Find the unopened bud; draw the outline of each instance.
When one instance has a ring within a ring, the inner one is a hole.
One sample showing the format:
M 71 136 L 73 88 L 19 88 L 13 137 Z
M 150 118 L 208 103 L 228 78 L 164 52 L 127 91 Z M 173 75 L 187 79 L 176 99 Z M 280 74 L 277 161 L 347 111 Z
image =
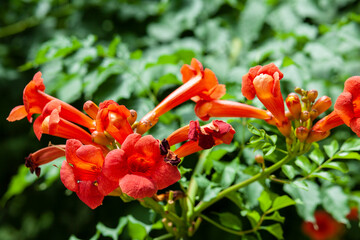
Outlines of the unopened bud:
M 304 142 L 308 136 L 309 130 L 308 128 L 301 126 L 297 128 L 296 129 L 296 137 L 301 141 L 299 142 Z
M 310 113 L 307 111 L 302 111 L 301 114 L 300 118 L 302 122 L 303 122 L 307 121 L 310 117 Z
M 105 146 L 110 144 L 110 140 L 109 139 L 105 134 L 106 133 L 102 132 L 95 131 L 91 134 L 92 140 L 93 142 L 98 144 L 103 145 Z
M 93 119 L 97 119 L 96 118 L 99 108 L 95 103 L 89 100 L 90 101 L 86 101 L 83 106 L 84 111 Z
M 308 98 L 304 96 L 301 98 L 302 102 L 308 102 Z
M 321 131 L 317 131 L 311 130 L 309 135 L 308 136 L 307 140 L 306 138 L 306 143 L 310 143 L 315 142 L 322 140 L 326 138 L 330 135 L 330 131 L 324 131 L 326 132 Z
M 331 98 L 327 96 L 322 96 L 322 97 L 318 99 L 312 107 L 312 110 L 316 110 L 317 112 L 317 116 L 315 118 L 319 115 L 327 110 L 331 107 L 332 103 Z
M 311 109 L 310 114 L 310 119 L 313 121 L 319 114 L 317 110 L 315 109 Z
M 302 89 L 300 87 L 296 87 L 294 91 L 300 95 L 302 95 Z
M 300 100 L 297 94 L 293 93 L 291 93 L 287 96 L 286 100 L 286 104 L 293 117 L 296 119 L 298 119 L 300 118 L 301 110 L 301 105 Z
M 291 121 L 295 119 L 293 115 L 292 115 L 290 111 L 285 111 L 285 115 L 288 119 L 289 120 Z
M 130 111 L 130 115 L 127 119 L 130 125 L 131 125 L 136 121 L 137 117 L 137 113 L 136 111 L 131 109 Z
M 255 156 L 255 161 L 258 163 L 264 163 L 264 159 L 262 155 L 258 154 Z
M 308 99 L 310 102 L 314 102 L 318 95 L 318 91 L 316 90 L 312 90 L 308 91 L 308 96 L 307 94 Z

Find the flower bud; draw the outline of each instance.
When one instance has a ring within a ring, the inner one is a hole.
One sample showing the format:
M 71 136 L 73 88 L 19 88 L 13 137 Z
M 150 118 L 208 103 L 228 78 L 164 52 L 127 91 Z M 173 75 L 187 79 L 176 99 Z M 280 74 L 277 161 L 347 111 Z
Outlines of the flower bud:
M 301 114 L 300 118 L 302 122 L 303 122 L 307 121 L 310 117 L 310 113 L 307 111 L 302 111 Z
M 290 111 L 285 111 L 285 115 L 288 119 L 289 120 L 291 121 L 295 119 L 293 115 L 292 115 Z
M 330 135 L 330 131 L 321 131 L 311 130 L 309 135 L 307 139 L 306 138 L 306 143 L 310 143 L 315 142 L 322 140 L 326 138 Z
M 318 99 L 312 107 L 312 110 L 316 110 L 317 112 L 317 114 L 314 119 L 322 113 L 324 112 L 331 107 L 332 103 L 331 98 L 327 96 L 322 96 L 322 97 Z
M 294 91 L 300 95 L 302 95 L 302 89 L 300 87 L 296 87 Z
M 308 96 L 307 94 L 308 99 L 310 102 L 314 102 L 318 95 L 318 91 L 316 90 L 312 90 L 308 91 Z
M 137 113 L 136 111 L 131 109 L 130 111 L 130 115 L 127 119 L 130 125 L 131 125 L 136 121 L 137 117 Z
M 295 119 L 299 119 L 301 114 L 301 105 L 300 100 L 297 94 L 293 93 L 290 93 L 286 99 L 286 104 L 288 108 L 292 115 Z
M 105 146 L 110 144 L 110 140 L 108 138 L 104 133 L 105 132 L 101 132 L 95 131 L 91 134 L 92 140 L 93 142 L 98 144 L 103 145 Z
M 309 130 L 308 128 L 301 126 L 297 128 L 296 129 L 296 137 L 301 141 L 299 142 L 304 142 L 308 136 Z
M 262 155 L 258 154 L 255 156 L 255 160 L 256 162 L 262 164 L 260 163 L 264 163 L 264 159 Z
M 85 102 L 83 106 L 84 111 L 93 119 L 96 119 L 97 114 L 99 110 L 99 107 L 93 102 L 89 100 Z

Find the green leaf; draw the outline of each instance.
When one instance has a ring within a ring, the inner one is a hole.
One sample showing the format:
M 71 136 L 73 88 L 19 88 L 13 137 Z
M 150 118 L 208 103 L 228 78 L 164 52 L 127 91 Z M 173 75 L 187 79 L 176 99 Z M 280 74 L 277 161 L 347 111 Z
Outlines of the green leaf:
M 360 160 L 360 154 L 356 152 L 343 152 L 339 153 L 332 157 L 335 159 L 349 159 Z
M 322 167 L 325 168 L 329 168 L 338 170 L 344 173 L 346 173 L 350 170 L 349 169 L 346 163 L 344 162 L 330 162 L 326 164 L 323 164 Z
M 108 53 L 107 53 L 109 57 L 115 57 L 117 50 L 117 48 L 121 41 L 121 38 L 118 36 L 116 36 L 111 42 L 108 49 Z
M 114 240 L 117 240 L 119 235 L 121 234 L 128 221 L 127 217 L 121 217 L 119 221 L 118 225 L 116 228 L 112 228 L 106 227 L 103 223 L 99 222 L 96 226 L 97 231 L 101 233 L 102 236 L 106 237 L 110 237 Z
M 261 133 L 259 129 L 258 129 L 253 125 L 251 123 L 247 123 L 247 127 L 249 131 L 255 135 L 260 136 L 261 136 Z
M 283 223 L 284 223 L 285 219 L 285 217 L 282 217 L 278 211 L 275 211 L 272 215 L 268 216 L 266 216 L 265 215 L 264 220 L 270 220 L 277 221 Z
M 311 163 L 307 157 L 303 156 L 299 156 L 295 161 L 295 165 L 296 165 L 302 169 L 306 174 L 310 173 L 312 171 L 313 167 Z
M 341 147 L 341 151 L 359 151 L 360 149 L 360 138 L 350 138 L 348 139 L 347 139 Z
M 320 171 L 322 172 L 317 172 L 310 174 L 310 177 L 315 177 L 323 179 L 328 181 L 332 181 L 334 180 L 332 174 L 330 172 Z
M 316 147 L 309 155 L 309 158 L 313 161 L 318 165 L 321 165 L 325 159 L 323 154 L 320 149 Z
M 133 217 L 132 216 L 128 216 L 128 222 L 127 227 L 128 233 L 131 238 L 132 239 L 137 240 L 141 240 L 145 239 L 148 235 L 149 231 L 151 230 L 151 226 L 145 224 L 137 220 Z
M 235 215 L 229 212 L 224 212 L 226 213 L 217 213 L 218 217 L 219 215 L 219 220 L 222 225 L 229 228 L 236 230 L 241 230 L 242 228 L 242 224 L 239 218 Z
M 283 231 L 281 225 L 278 223 L 275 224 L 267 226 L 261 226 L 260 229 L 268 231 L 270 233 L 278 239 L 284 239 L 283 236 Z
M 272 204 L 272 200 L 269 193 L 267 191 L 263 191 L 258 199 L 259 201 L 260 207 L 263 212 L 265 212 L 270 208 Z
M 350 210 L 348 202 L 349 198 L 347 194 L 346 194 L 340 186 L 333 186 L 331 187 L 323 187 L 321 191 L 322 203 L 322 204 L 326 211 L 330 213 L 336 220 L 345 224 L 349 223 L 346 217 Z
M 335 153 L 339 150 L 339 146 L 338 142 L 334 139 L 329 145 L 324 145 L 324 150 L 326 154 L 327 154 L 329 158 L 333 157 Z
M 282 65 L 282 67 L 285 67 L 295 64 L 295 63 L 290 57 L 286 56 L 283 58 Z
M 290 165 L 283 165 L 282 168 L 283 173 L 290 179 L 293 179 L 296 175 L 296 171 L 294 167 Z
M 293 205 L 297 204 L 296 203 L 294 200 L 289 197 L 285 195 L 275 198 L 272 207 L 268 212 L 270 213 L 283 208 Z
M 254 227 L 258 224 L 259 220 L 260 222 L 261 217 L 259 213 L 257 211 L 253 210 L 254 211 L 248 211 L 246 212 L 246 216 L 247 216 L 253 228 Z
M 133 59 L 140 59 L 142 56 L 142 52 L 139 48 L 138 50 L 136 50 L 130 54 L 130 58 Z
M 314 216 L 314 212 L 319 204 L 321 203 L 320 193 L 318 185 L 316 183 L 309 181 L 304 181 L 307 185 L 309 190 L 305 190 L 301 188 L 299 188 L 291 184 L 288 184 L 284 185 L 284 190 L 297 202 L 299 201 L 303 204 L 299 204 L 299 203 L 295 205 L 298 213 L 304 220 L 313 222 L 315 221 Z

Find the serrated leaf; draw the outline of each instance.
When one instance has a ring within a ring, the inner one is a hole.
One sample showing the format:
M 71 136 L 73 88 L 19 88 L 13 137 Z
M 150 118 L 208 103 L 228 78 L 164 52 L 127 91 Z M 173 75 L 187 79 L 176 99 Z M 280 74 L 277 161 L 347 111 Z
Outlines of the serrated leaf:
M 247 123 L 247 127 L 249 131 L 255 135 L 260 136 L 261 136 L 260 130 L 255 127 L 255 126 L 250 123 Z
M 302 169 L 306 174 L 310 173 L 312 171 L 313 167 L 308 158 L 304 156 L 299 156 L 295 161 L 295 165 L 296 165 Z
M 329 158 L 333 157 L 335 153 L 339 150 L 339 146 L 338 142 L 334 139 L 329 145 L 324 145 L 324 150 L 326 154 L 327 154 Z
M 247 211 L 246 215 L 248 218 L 253 228 L 254 227 L 258 224 L 259 220 L 260 222 L 261 217 L 259 213 L 257 211 L 253 210 L 254 211 Z
M 309 158 L 317 164 L 317 165 L 321 165 L 325 159 L 323 154 L 319 148 L 315 148 L 309 155 Z
M 329 172 L 322 171 L 320 172 L 316 172 L 311 174 L 310 177 L 315 177 L 323 179 L 329 181 L 333 181 L 333 177 L 331 173 Z
M 270 195 L 267 191 L 263 191 L 258 199 L 260 206 L 261 210 L 264 212 L 265 212 L 271 207 L 272 203 L 272 201 Z
M 242 224 L 240 219 L 235 215 L 229 212 L 224 212 L 226 213 L 217 213 L 218 217 L 219 215 L 219 220 L 222 225 L 229 228 L 236 230 L 241 230 L 242 228 Z
M 360 149 L 360 139 L 358 138 L 350 138 L 346 140 L 341 147 L 341 151 L 359 151 Z
M 277 221 L 283 223 L 284 223 L 285 219 L 285 217 L 282 217 L 278 211 L 275 211 L 272 215 L 268 216 L 266 216 L 265 215 L 264 220 L 270 220 Z
M 343 152 L 339 153 L 332 157 L 335 159 L 349 159 L 360 160 L 360 154 L 356 152 Z
M 297 204 L 296 203 L 294 200 L 289 197 L 285 195 L 276 197 L 271 208 L 268 212 L 270 213 L 283 208 L 293 205 Z
M 290 179 L 293 179 L 295 177 L 296 173 L 296 171 L 294 167 L 290 165 L 283 165 L 282 168 L 283 173 Z
M 283 239 L 283 231 L 281 225 L 278 223 L 275 224 L 267 226 L 262 226 L 259 228 L 267 231 L 277 238 L 278 239 Z
M 309 181 L 305 181 L 303 182 L 307 184 L 308 188 L 307 190 L 302 189 L 297 187 L 292 184 L 288 184 L 284 185 L 284 190 L 295 200 L 297 199 L 303 203 L 301 204 L 297 204 L 295 205 L 298 213 L 304 220 L 313 222 L 315 221 L 314 217 L 314 213 L 317 207 L 321 202 L 320 194 L 318 185 L 316 183 Z
M 349 169 L 346 163 L 344 162 L 330 162 L 326 164 L 323 164 L 322 167 L 325 168 L 329 168 L 338 170 L 344 173 L 346 173 L 350 170 Z

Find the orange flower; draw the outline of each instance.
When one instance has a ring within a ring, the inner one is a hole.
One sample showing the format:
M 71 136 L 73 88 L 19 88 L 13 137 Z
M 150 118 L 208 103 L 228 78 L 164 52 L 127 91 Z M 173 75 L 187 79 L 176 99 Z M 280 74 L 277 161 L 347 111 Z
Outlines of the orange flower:
M 334 111 L 328 115 L 318 121 L 312 128 L 306 141 L 308 143 L 319 141 L 323 139 L 324 139 L 330 135 L 330 131 L 331 129 L 341 125 L 344 123 L 343 121 L 338 114 Z
M 37 72 L 32 81 L 29 82 L 25 88 L 23 94 L 23 99 L 24 105 L 17 106 L 12 110 L 7 119 L 9 122 L 20 120 L 26 116 L 31 123 L 33 114 L 41 114 L 46 105 L 51 101 L 56 100 L 57 104 L 61 105 L 62 111 L 62 117 L 68 120 L 91 129 L 95 128 L 94 127 L 94 121 L 90 118 L 72 106 L 62 101 L 44 93 L 45 86 L 41 77 L 41 72 Z
M 191 121 L 190 124 L 179 129 L 172 133 L 167 139 L 170 146 L 185 141 L 190 140 L 177 149 L 173 152 L 179 157 L 184 157 L 191 154 L 204 149 L 208 149 L 212 147 L 223 143 L 228 144 L 232 141 L 235 131 L 230 124 L 224 122 L 219 120 L 215 120 L 210 123 L 200 127 L 199 122 L 197 121 Z
M 265 66 L 257 66 L 250 69 L 249 72 L 242 77 L 242 93 L 247 99 L 252 100 L 256 95 L 258 98 L 277 120 L 277 125 L 280 131 L 284 136 L 290 136 L 291 126 L 285 114 L 284 101 L 281 92 L 280 85 L 280 81 L 284 75 L 280 71 L 275 64 L 272 63 Z
M 324 211 L 316 211 L 314 215 L 315 219 L 315 223 L 309 222 L 304 222 L 302 226 L 303 232 L 313 240 L 328 240 L 335 239 L 340 235 L 341 235 L 343 228 L 343 224 L 339 223 L 334 219 L 333 219 L 331 215 Z
M 346 218 L 350 220 L 355 220 L 353 221 L 359 220 L 359 212 L 358 207 L 354 206 L 350 208 L 350 212 L 347 214 Z
M 239 117 L 254 118 L 268 120 L 272 118 L 265 110 L 254 107 L 246 104 L 225 100 L 215 100 L 209 101 L 201 100 L 196 103 L 195 110 L 196 115 L 202 120 L 205 121 L 209 120 L 210 117 Z
M 360 137 L 360 76 L 353 76 L 345 81 L 345 85 L 343 93 L 337 98 L 336 102 L 334 107 L 335 111 L 344 122 L 348 126 Z
M 93 209 L 101 205 L 103 198 L 118 187 L 118 182 L 110 180 L 104 175 L 102 171 L 104 160 L 103 152 L 98 148 L 92 145 L 83 145 L 79 140 L 71 139 L 66 141 L 66 161 L 63 162 L 60 172 L 60 177 L 65 187 L 77 194 L 80 199 L 88 206 Z
M 159 104 L 151 111 L 144 116 L 140 121 L 137 127 L 137 133 L 143 134 L 158 122 L 158 118 L 163 114 L 182 103 L 190 99 L 194 101 L 220 99 L 225 93 L 225 85 L 219 84 L 217 79 L 214 73 L 209 69 L 204 70 L 202 65 L 197 59 L 192 59 L 191 66 L 185 65 L 181 68 L 181 72 L 183 77 L 183 85 L 182 85 L 169 95 Z
M 116 149 L 112 151 L 106 156 L 103 171 L 106 177 L 117 182 L 120 187 L 122 192 L 134 198 L 143 198 L 153 196 L 159 189 L 163 189 L 177 182 L 181 178 L 178 168 L 172 164 L 165 161 L 165 156 L 160 149 L 160 141 L 149 135 L 142 137 L 140 134 L 134 133 L 128 136 L 122 145 L 120 149 Z
M 31 173 L 35 172 L 35 173 L 39 178 L 40 172 L 40 168 L 39 166 L 50 162 L 60 157 L 65 156 L 65 145 L 53 145 L 41 149 L 37 151 L 34 153 L 29 154 L 29 156 L 25 158 L 25 166 L 29 168 Z
M 120 105 L 115 102 L 111 100 L 108 100 L 101 103 L 96 118 L 96 128 L 97 132 L 102 132 L 106 131 L 116 140 L 122 145 L 123 142 L 129 134 L 134 133 L 128 121 L 128 118 L 131 117 L 131 113 L 124 105 Z

